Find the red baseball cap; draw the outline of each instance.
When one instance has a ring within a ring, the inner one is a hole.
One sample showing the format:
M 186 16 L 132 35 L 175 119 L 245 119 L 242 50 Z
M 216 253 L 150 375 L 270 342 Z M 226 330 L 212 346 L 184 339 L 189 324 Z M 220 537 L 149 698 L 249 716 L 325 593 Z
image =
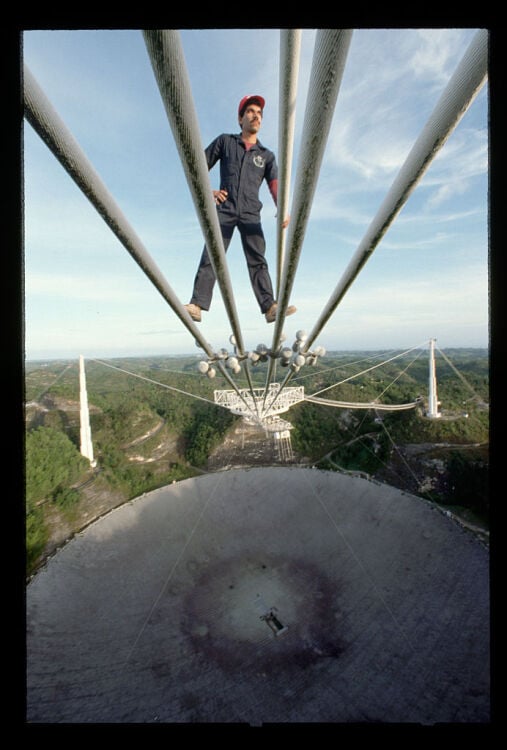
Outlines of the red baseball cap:
M 259 105 L 263 110 L 265 105 L 265 100 L 262 96 L 258 95 L 247 95 L 241 99 L 238 109 L 238 114 L 241 118 L 248 104 L 255 103 Z

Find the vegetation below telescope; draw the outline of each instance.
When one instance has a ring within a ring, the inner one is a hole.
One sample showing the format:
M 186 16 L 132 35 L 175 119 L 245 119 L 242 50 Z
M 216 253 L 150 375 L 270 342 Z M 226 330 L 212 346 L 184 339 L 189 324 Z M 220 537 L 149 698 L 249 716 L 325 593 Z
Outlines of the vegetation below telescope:
M 26 373 L 26 462 L 27 568 L 32 571 L 49 543 L 48 519 L 56 514 L 76 530 L 82 527 L 89 485 L 116 496 L 120 503 L 156 488 L 206 471 L 209 456 L 239 418 L 207 401 L 188 397 L 188 393 L 213 401 L 214 388 L 231 388 L 223 377 L 210 380 L 197 374 L 195 357 L 181 358 L 138 358 L 114 362 L 123 369 L 142 376 L 143 380 L 92 361 L 87 363 L 86 373 L 96 471 L 80 453 L 79 392 L 77 362 L 28 363 Z M 300 403 L 282 416 L 293 424 L 292 441 L 298 463 L 310 463 L 325 469 L 363 472 L 415 492 L 408 477 L 398 482 L 388 475 L 397 458 L 393 447 L 408 444 L 450 444 L 446 457 L 446 482 L 430 486 L 422 494 L 438 502 L 467 507 L 487 519 L 488 511 L 488 413 L 449 367 L 439 372 L 439 398 L 446 408 L 441 419 L 426 420 L 418 410 L 395 412 L 335 409 L 307 402 Z M 427 390 L 427 358 L 413 364 L 400 378 L 400 362 L 384 365 L 380 374 L 368 373 L 323 393 L 322 397 L 363 403 L 378 398 L 384 403 L 410 402 Z M 305 393 L 315 393 L 349 377 L 358 353 L 326 356 L 307 380 L 292 383 L 305 385 Z M 488 401 L 488 352 L 455 350 L 452 359 L 471 388 L 484 402 Z M 264 385 L 266 374 L 264 365 L 251 370 L 255 386 Z

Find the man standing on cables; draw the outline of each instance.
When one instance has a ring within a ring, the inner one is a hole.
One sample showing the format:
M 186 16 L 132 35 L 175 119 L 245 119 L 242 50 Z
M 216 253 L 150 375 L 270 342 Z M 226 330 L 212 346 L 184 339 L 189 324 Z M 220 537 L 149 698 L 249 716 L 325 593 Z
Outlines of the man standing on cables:
M 276 206 L 278 183 L 278 171 L 275 155 L 261 144 L 257 137 L 262 121 L 265 99 L 258 95 L 247 95 L 239 102 L 238 117 L 241 134 L 221 134 L 204 150 L 209 170 L 220 160 L 220 190 L 213 190 L 225 251 L 229 246 L 235 227 L 239 230 L 253 290 L 260 308 L 269 324 L 276 320 L 277 303 L 274 299 L 272 283 L 265 257 L 266 244 L 261 224 L 260 213 L 263 206 L 258 197 L 261 184 L 265 179 Z M 191 301 L 185 307 L 194 321 L 201 322 L 201 310 L 209 311 L 216 277 L 205 246 L 195 278 Z M 286 316 L 296 312 L 296 308 L 291 305 L 286 309 Z M 283 222 L 284 228 L 289 224 L 288 215 Z

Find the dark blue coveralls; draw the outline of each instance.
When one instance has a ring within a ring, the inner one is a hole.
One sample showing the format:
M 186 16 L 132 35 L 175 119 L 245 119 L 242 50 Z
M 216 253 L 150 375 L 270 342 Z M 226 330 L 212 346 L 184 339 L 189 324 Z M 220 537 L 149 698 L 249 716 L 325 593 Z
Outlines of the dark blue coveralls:
M 260 218 L 262 204 L 259 198 L 259 190 L 264 178 L 268 185 L 278 178 L 278 170 L 274 154 L 258 141 L 247 150 L 240 134 L 221 134 L 205 149 L 205 153 L 209 171 L 220 160 L 220 189 L 226 190 L 228 194 L 226 201 L 216 207 L 225 249 L 229 246 L 235 228 L 238 228 L 248 268 L 251 284 L 262 313 L 266 312 L 274 302 L 272 283 L 265 258 L 266 245 Z M 205 246 L 194 282 L 193 292 L 190 302 L 199 306 L 204 310 L 209 310 L 216 278 Z

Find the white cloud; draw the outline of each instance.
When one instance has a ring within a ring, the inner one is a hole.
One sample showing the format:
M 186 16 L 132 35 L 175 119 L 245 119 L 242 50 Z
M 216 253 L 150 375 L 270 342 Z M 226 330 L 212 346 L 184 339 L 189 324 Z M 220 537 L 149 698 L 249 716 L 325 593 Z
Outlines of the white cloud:
M 370 224 L 467 45 L 474 30 L 363 29 L 355 31 L 319 179 L 292 300 L 298 307 L 297 319 L 288 319 L 287 331 L 307 326 L 323 303 L 323 289 L 330 289 Z M 92 32 L 29 32 L 26 48 L 30 66 L 75 135 L 91 148 L 91 159 L 138 235 L 176 292 L 187 299 L 204 241 L 140 32 Z M 486 207 L 487 141 L 485 96 L 479 96 L 435 159 L 382 242 L 382 247 L 354 285 L 324 334 L 335 349 L 344 341 L 343 320 L 358 299 L 345 327 L 351 342 L 375 341 L 375 320 L 394 346 L 401 326 L 418 333 L 434 319 L 456 332 L 460 320 L 484 327 L 485 269 L 478 269 L 487 244 Z M 28 134 L 26 152 L 27 209 L 26 232 L 26 291 L 30 341 L 62 347 L 67 330 L 71 349 L 78 340 L 116 351 L 128 345 L 146 351 L 145 347 L 194 349 L 186 331 L 171 337 L 174 315 L 130 256 L 35 133 Z M 265 95 L 268 101 L 260 140 L 276 151 L 278 143 L 278 29 L 227 30 L 182 31 L 198 117 L 204 140 L 236 129 L 236 102 L 251 90 Z M 254 346 L 269 335 L 250 288 L 237 233 L 228 259 L 241 320 Z M 304 29 L 296 126 L 294 178 L 316 31 Z M 231 330 L 217 289 L 211 312 L 207 314 L 202 328 L 218 348 L 226 343 Z M 268 195 L 263 216 L 270 266 L 274 270 L 274 208 Z M 214 186 L 218 180 L 218 166 L 210 177 Z M 444 281 L 446 266 L 454 282 Z M 94 315 L 101 325 L 91 326 Z
M 456 65 L 457 50 L 462 51 L 463 35 L 463 30 L 457 29 L 420 29 L 416 32 L 421 43 L 415 50 L 410 61 L 410 68 L 416 78 L 434 81 L 438 86 L 446 84 Z
M 25 290 L 27 295 L 35 297 L 47 296 L 54 301 L 59 299 L 70 300 L 74 303 L 81 302 L 135 303 L 144 297 L 144 290 L 141 285 L 136 284 L 132 278 L 119 276 L 115 279 L 115 283 L 111 285 L 111 279 L 100 274 L 87 276 L 82 274 L 76 275 L 63 274 L 56 272 L 47 274 L 35 273 L 28 274 L 25 279 Z

